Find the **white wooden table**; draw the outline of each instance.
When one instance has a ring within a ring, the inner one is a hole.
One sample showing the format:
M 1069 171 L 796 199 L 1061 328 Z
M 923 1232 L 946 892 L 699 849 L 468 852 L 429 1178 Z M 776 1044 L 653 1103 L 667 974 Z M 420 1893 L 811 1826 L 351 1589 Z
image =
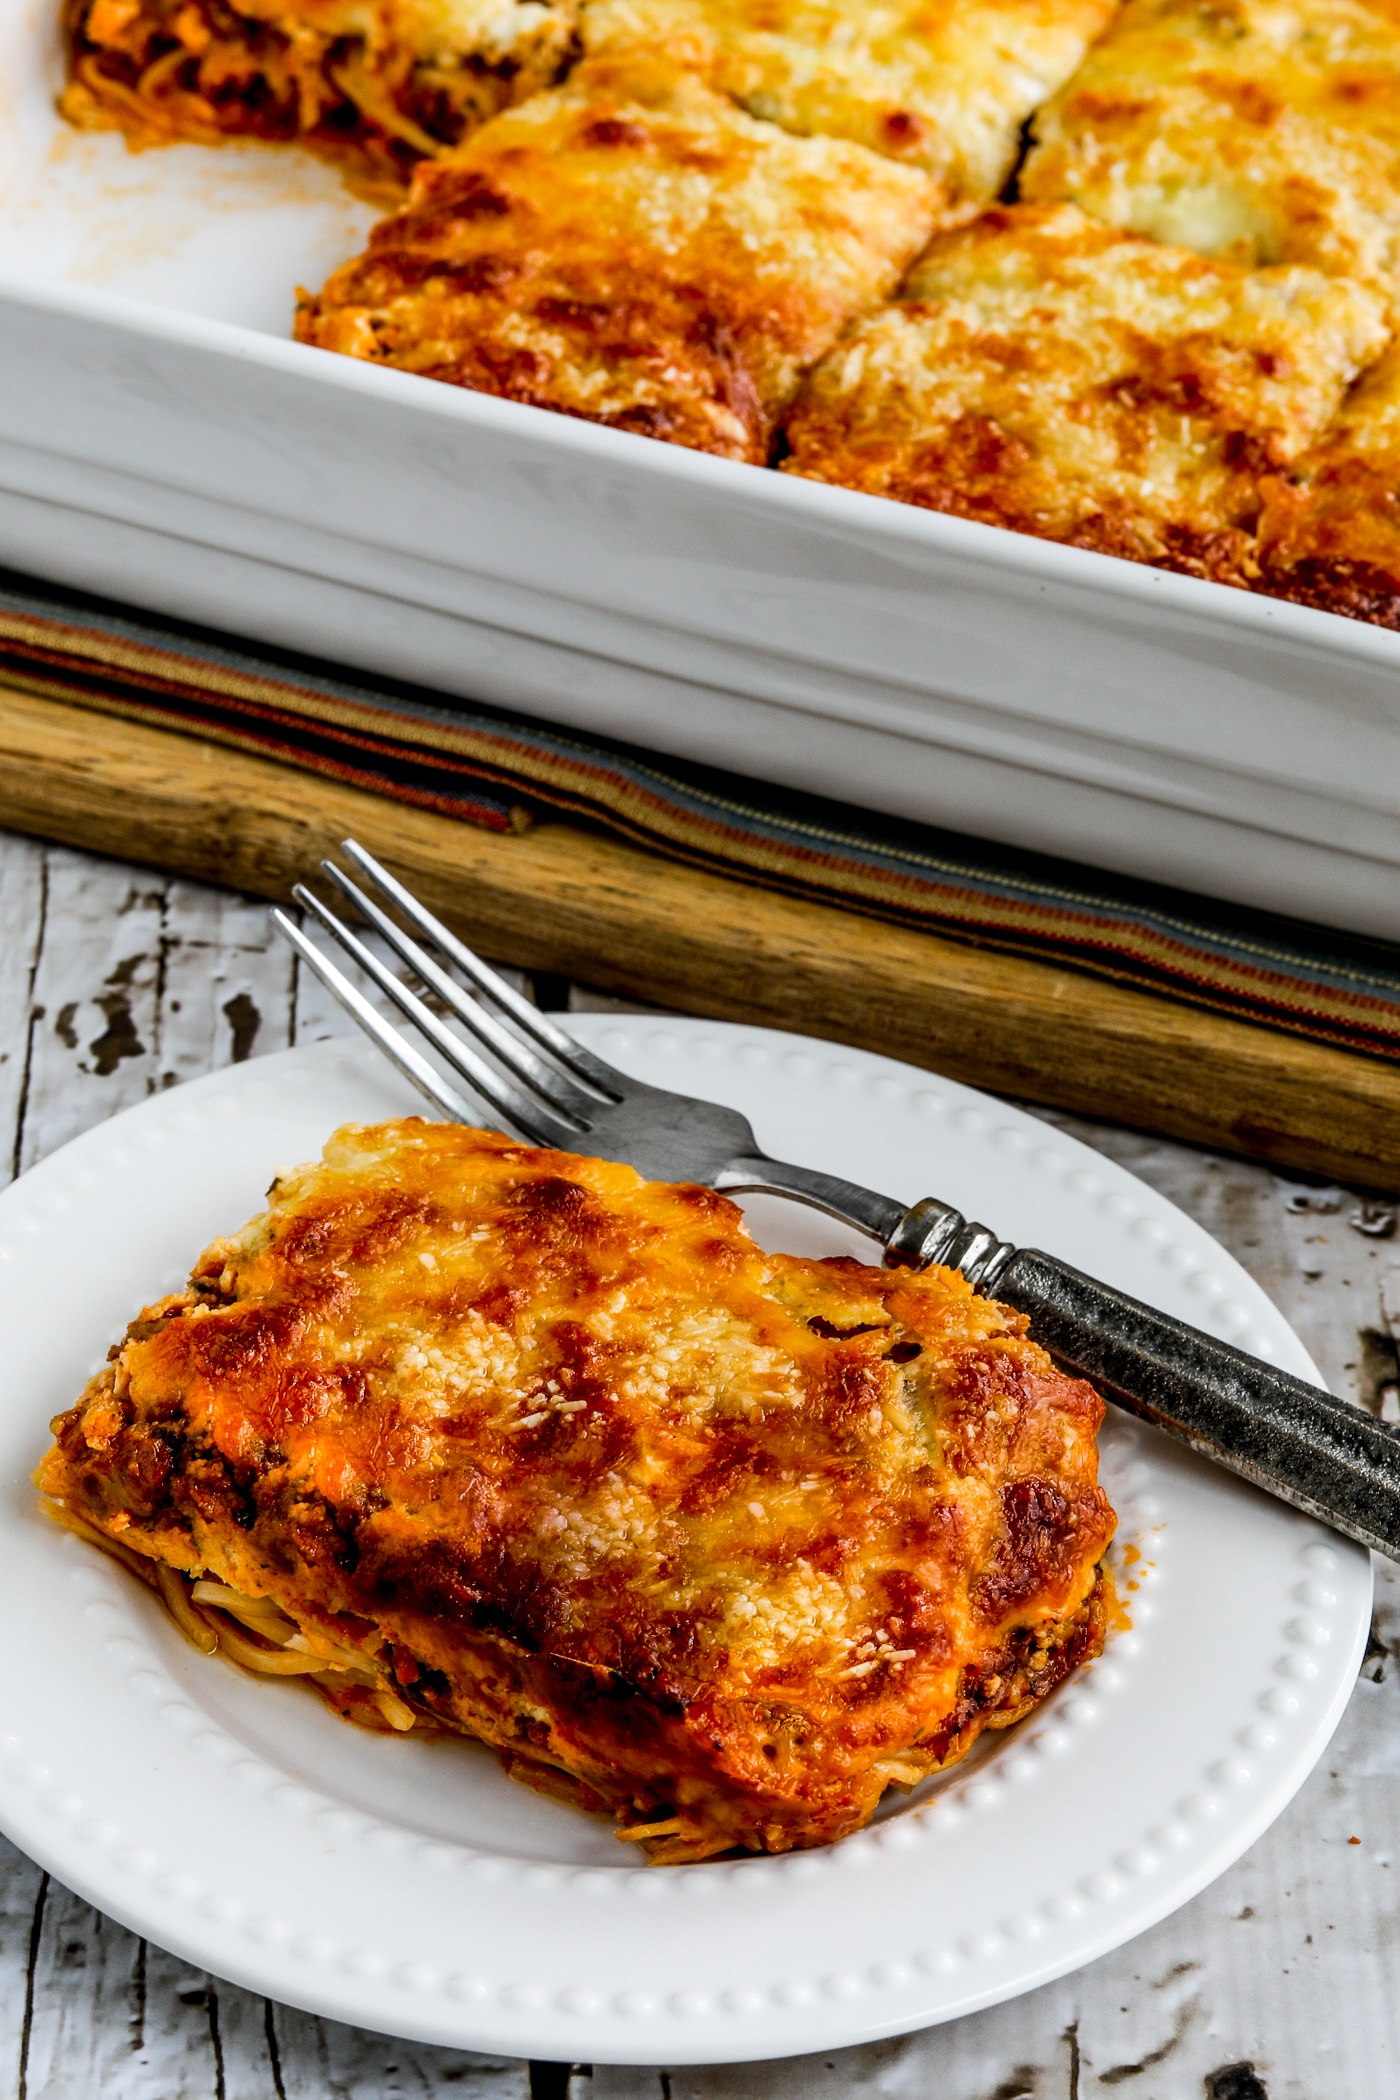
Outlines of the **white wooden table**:
M 467 2100 L 784 2100 L 871 2095 L 934 2100 L 1226 2100 L 1386 2100 L 1400 2089 L 1400 1575 L 1378 1563 L 1380 1599 L 1368 1665 L 1328 1755 L 1288 1812 L 1230 1873 L 1164 1924 L 1080 1974 L 995 2010 L 916 2036 L 830 2055 L 722 2069 L 641 2070 L 503 2061 L 394 2041 L 307 2016 L 198 1973 L 95 1913 L 0 1839 L 0 2100 L 385 2100 L 394 2094 Z M 347 1025 L 270 938 L 261 903 L 0 833 L 0 1136 L 11 1173 L 21 1171 L 86 1126 L 149 1094 L 220 1065 L 335 1032 Z M 1296 1326 L 1333 1386 L 1400 1420 L 1400 1245 L 1393 1212 L 1337 1189 L 1302 1188 L 1254 1166 L 1078 1121 L 1070 1127 L 1181 1203 L 1241 1258 Z M 552 982 L 544 1003 L 616 1004 Z

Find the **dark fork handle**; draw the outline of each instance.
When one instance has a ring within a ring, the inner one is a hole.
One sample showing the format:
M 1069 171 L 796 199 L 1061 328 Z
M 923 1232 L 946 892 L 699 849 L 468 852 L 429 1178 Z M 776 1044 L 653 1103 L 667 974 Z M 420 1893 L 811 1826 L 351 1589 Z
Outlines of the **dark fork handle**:
M 1091 1381 L 1106 1396 L 1255 1484 L 1392 1559 L 1400 1560 L 1400 1433 L 1355 1406 L 1145 1305 L 1034 1249 L 1021 1249 L 1001 1266 L 991 1289 L 999 1300 L 1029 1315 L 1032 1335 L 1064 1368 Z

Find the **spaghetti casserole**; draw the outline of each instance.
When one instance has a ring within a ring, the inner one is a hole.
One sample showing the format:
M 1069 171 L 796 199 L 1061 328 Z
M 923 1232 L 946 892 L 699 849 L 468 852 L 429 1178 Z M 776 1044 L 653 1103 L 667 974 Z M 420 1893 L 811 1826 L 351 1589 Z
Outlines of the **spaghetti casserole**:
M 37 1477 L 58 1513 L 151 1577 L 192 1636 L 249 1667 L 304 1676 L 345 1714 L 382 1729 L 434 1728 L 481 1738 L 527 1782 L 611 1816 L 658 1861 L 694 1861 L 737 1847 L 778 1852 L 838 1838 L 867 1821 L 888 1786 L 909 1786 L 1023 1714 L 1103 1640 L 1103 1557 L 1115 1520 L 1096 1478 L 1097 1395 L 1056 1371 L 1014 1313 L 977 1296 L 955 1271 L 892 1271 L 764 1254 L 727 1198 L 701 1187 L 645 1184 L 631 1169 L 415 1119 L 337 1133 L 320 1163 L 283 1174 L 265 1214 L 203 1255 L 185 1292 L 148 1307 L 68 1414 Z
M 1130 0 L 1080 70 L 1034 119 L 1035 146 L 1022 172 L 1021 196 L 1034 201 L 1070 200 L 1115 226 L 1252 266 L 1295 262 L 1376 286 L 1392 300 L 1400 273 L 1400 13 L 1391 0 L 1301 0 L 1283 7 L 1268 0 Z

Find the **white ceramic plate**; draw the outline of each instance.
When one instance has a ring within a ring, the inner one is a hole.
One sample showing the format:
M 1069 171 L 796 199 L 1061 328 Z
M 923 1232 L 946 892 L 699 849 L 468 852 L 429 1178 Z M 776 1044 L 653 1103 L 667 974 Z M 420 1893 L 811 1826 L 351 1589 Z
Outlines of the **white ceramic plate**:
M 261 1684 L 193 1653 L 130 1578 L 35 1515 L 29 1481 L 51 1414 L 69 1403 L 136 1307 L 179 1282 L 204 1242 L 253 1213 L 276 1166 L 313 1155 L 336 1123 L 397 1113 L 413 1104 L 367 1046 L 343 1039 L 247 1064 L 160 1096 L 82 1136 L 0 1196 L 0 1494 L 0 1683 L 0 1824 L 74 1890 L 165 1947 L 245 1986 L 340 2019 L 429 2040 L 559 2060 L 715 2062 L 835 2047 L 939 2021 L 1019 1993 L 1093 1958 L 1170 1912 L 1225 1868 L 1276 1816 L 1312 1768 L 1346 1703 L 1365 1640 L 1372 1588 L 1367 1555 L 1112 1412 L 1102 1439 L 1103 1471 L 1130 1555 L 1132 1629 L 1018 1729 L 837 1847 L 781 1859 L 637 1870 L 604 1824 L 517 1788 L 474 1746 L 377 1739 L 347 1728 L 298 1687 Z M 1260 1291 L 1203 1231 L 1119 1168 L 1008 1106 L 891 1061 L 794 1037 L 708 1023 L 592 1016 L 570 1024 L 611 1059 L 649 1079 L 744 1107 L 765 1147 L 912 1198 L 928 1192 L 1309 1376 L 1302 1347 Z M 759 1236 L 797 1251 L 840 1251 L 841 1235 L 810 1215 L 773 1203 L 753 1217 Z

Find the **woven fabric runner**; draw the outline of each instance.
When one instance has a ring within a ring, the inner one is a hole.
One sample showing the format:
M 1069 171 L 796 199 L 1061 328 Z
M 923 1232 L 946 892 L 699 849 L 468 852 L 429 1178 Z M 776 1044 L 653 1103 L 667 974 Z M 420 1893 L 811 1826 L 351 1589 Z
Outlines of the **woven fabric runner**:
M 1391 1059 L 1400 1059 L 1400 948 L 875 814 L 579 734 L 473 702 L 355 674 L 0 572 L 0 685 L 222 742 L 480 826 L 507 832 L 551 811 L 596 824 L 669 856 L 834 906 L 1062 965 L 1275 1028 Z

